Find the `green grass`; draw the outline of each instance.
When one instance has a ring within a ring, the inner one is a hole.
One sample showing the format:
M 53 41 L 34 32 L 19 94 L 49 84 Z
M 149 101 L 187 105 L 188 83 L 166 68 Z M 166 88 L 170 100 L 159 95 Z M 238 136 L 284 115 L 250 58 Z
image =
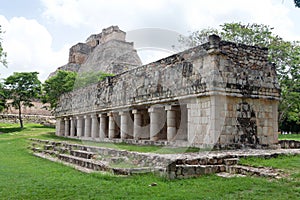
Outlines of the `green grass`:
M 54 132 L 55 130 L 51 128 L 46 129 L 51 132 L 46 134 L 42 134 L 32 135 L 32 138 L 46 139 L 46 140 L 67 141 L 71 143 L 81 144 L 94 146 L 112 148 L 130 151 L 143 152 L 149 152 L 161 154 L 172 154 L 176 153 L 195 152 L 199 152 L 200 150 L 199 148 L 191 147 L 169 147 L 161 146 L 139 145 L 133 145 L 122 143 L 108 143 L 100 142 L 84 141 L 77 139 L 64 138 L 56 136 Z M 11 132 L 9 131 L 17 132 L 21 130 L 21 129 L 14 125 L 10 124 L 1 124 L 0 122 L 0 132 Z M 42 125 L 31 124 L 27 124 L 27 129 L 25 126 L 25 129 L 21 131 L 23 131 L 36 130 L 43 127 Z
M 213 175 L 196 178 L 181 180 L 169 180 L 149 174 L 126 177 L 122 177 L 99 173 L 85 174 L 69 167 L 33 156 L 27 148 L 28 144 L 28 138 L 35 137 L 44 138 L 53 138 L 54 129 L 48 128 L 36 124 L 25 125 L 25 129 L 20 130 L 14 129 L 15 125 L 10 125 L 0 124 L 0 143 L 0 199 L 105 199 L 193 199 L 298 199 L 300 195 L 300 179 L 299 175 L 300 169 L 299 156 L 291 157 L 281 157 L 277 159 L 271 159 L 269 164 L 291 172 L 291 178 L 276 180 L 263 178 L 249 177 L 223 178 Z M 253 160 L 253 164 L 267 165 L 264 160 Z M 154 187 L 148 187 L 153 182 L 158 184 Z
M 282 135 L 284 134 L 279 134 L 279 139 L 282 140 L 295 140 L 300 141 L 300 134 L 286 134 Z

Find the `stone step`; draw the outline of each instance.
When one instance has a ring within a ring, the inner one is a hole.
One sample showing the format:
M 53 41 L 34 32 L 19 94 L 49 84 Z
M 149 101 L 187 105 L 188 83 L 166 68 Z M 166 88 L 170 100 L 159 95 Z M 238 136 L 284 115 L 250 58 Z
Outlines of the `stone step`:
M 38 147 L 31 147 L 31 150 L 34 152 L 39 152 L 37 153 L 42 152 L 42 149 Z
M 176 165 L 176 167 L 175 176 L 178 178 L 188 178 L 194 176 L 198 176 L 206 174 L 210 174 L 214 173 L 225 172 L 226 170 L 226 169 L 225 165 Z
M 40 144 L 41 143 L 33 142 L 31 144 L 32 147 L 39 146 Z
M 82 158 L 70 155 L 64 154 L 59 154 L 57 158 L 65 162 L 66 162 L 86 168 L 91 169 L 97 171 L 111 171 L 110 168 L 101 162 L 99 161 L 95 161 L 90 159 Z
M 292 148 L 293 150 L 293 148 L 298 149 L 300 148 L 300 141 L 292 140 L 280 140 L 279 143 L 281 147 L 281 148 L 288 149 Z
M 228 159 L 224 159 L 224 164 L 228 166 L 229 165 L 234 165 L 238 164 L 239 159 L 237 158 L 230 158 Z
M 87 159 L 91 159 L 97 154 L 88 151 L 76 150 L 71 150 L 70 153 L 73 157 L 74 156 Z
M 206 157 L 195 159 L 177 159 L 176 162 L 177 165 L 226 165 L 232 163 L 238 162 L 238 158 L 231 156 L 223 156 L 221 157 L 215 156 L 213 157 Z
M 66 154 L 70 153 L 70 150 L 67 148 L 59 146 L 55 146 L 53 149 L 55 150 L 53 151 L 56 151 L 62 154 Z
M 266 177 L 277 178 L 281 176 L 280 172 L 277 170 L 271 168 L 263 167 L 258 168 L 254 167 L 246 166 L 236 165 L 232 165 L 234 166 L 229 166 L 227 167 L 227 171 L 230 173 L 236 174 L 240 174 L 254 176 L 259 176 Z
M 156 169 L 149 167 L 142 167 L 140 168 L 112 168 L 112 172 L 115 174 L 122 175 L 129 175 L 145 173 L 150 173 L 155 171 L 159 171 L 161 169 Z
M 47 154 L 53 156 L 57 156 L 58 154 L 58 152 L 53 150 L 43 150 L 42 153 Z
M 44 150 L 50 150 L 54 149 L 54 146 L 52 145 L 44 145 Z

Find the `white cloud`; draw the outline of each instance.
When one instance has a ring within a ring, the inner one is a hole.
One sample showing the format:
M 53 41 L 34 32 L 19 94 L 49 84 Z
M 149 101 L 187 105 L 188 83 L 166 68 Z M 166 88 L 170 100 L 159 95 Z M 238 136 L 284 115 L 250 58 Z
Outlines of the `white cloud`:
M 44 18 L 38 20 L 48 22 L 42 26 L 37 20 L 32 20 L 22 17 L 16 17 L 8 19 L 0 15 L 0 23 L 6 32 L 3 37 L 3 45 L 8 54 L 9 67 L 7 69 L 1 68 L 1 78 L 15 71 L 38 71 L 41 73 L 40 77 L 44 79 L 48 74 L 67 62 L 68 53 L 68 49 L 81 38 L 86 38 L 91 34 L 96 33 L 111 25 L 118 25 L 123 31 L 130 31 L 143 28 L 154 28 L 169 29 L 181 34 L 188 33 L 189 30 L 196 30 L 209 27 L 217 27 L 225 22 L 263 23 L 275 28 L 275 32 L 286 39 L 299 39 L 300 31 L 297 25 L 297 17 L 293 19 L 290 14 L 292 8 L 286 1 L 278 0 L 254 0 L 250 1 L 232 0 L 223 1 L 217 0 L 150 0 L 108 0 L 41 0 L 43 7 L 41 11 Z M 146 61 L 151 60 L 148 56 L 166 55 L 160 52 L 147 54 L 143 52 Z M 60 51 L 54 51 L 52 41 L 53 38 L 60 43 L 55 45 Z M 77 37 L 78 33 L 82 33 L 74 43 L 67 39 L 72 35 L 72 39 Z M 47 25 L 55 28 L 55 30 L 45 29 Z M 87 37 L 82 36 L 84 32 L 88 32 Z M 72 42 L 66 45 L 65 41 Z M 293 16 L 300 16 L 296 14 Z
M 155 1 L 143 0 L 134 0 L 130 1 L 120 0 L 109 0 L 111 1 L 103 0 L 41 0 L 45 9 L 43 13 L 44 16 L 49 19 L 54 19 L 56 22 L 73 27 L 87 26 L 102 30 L 101 29 L 111 25 L 119 25 L 126 29 L 135 29 L 141 27 L 150 26 L 144 23 L 147 21 L 151 21 L 151 17 L 155 18 L 155 16 L 168 11 L 168 8 L 173 8 L 169 1 L 153 0 Z
M 9 20 L 2 16 L 0 16 L 0 22 L 3 26 L 3 31 L 6 31 L 3 35 L 3 46 L 8 55 L 7 59 L 8 61 L 8 68 L 4 69 L 3 67 L 1 70 L 1 77 L 6 77 L 14 72 L 33 71 L 37 71 L 41 74 L 39 76 L 42 81 L 47 77 L 50 72 L 55 70 L 59 66 L 66 63 L 68 54 L 68 48 L 64 47 L 58 52 L 53 51 L 51 47 L 52 43 L 52 37 L 49 33 L 45 27 L 40 24 L 35 20 L 30 20 L 23 17 L 15 17 Z
M 62 22 L 64 24 L 70 25 L 76 27 L 77 27 L 82 23 L 84 23 L 84 19 L 80 12 L 80 8 L 77 0 L 42 0 L 42 3 L 43 1 L 45 7 L 47 8 L 43 14 L 46 17 L 50 19 L 53 18 L 54 20 Z
M 211 0 L 209 1 L 190 1 L 186 2 L 184 9 L 188 11 L 185 16 L 187 22 L 193 31 L 194 30 L 206 27 L 215 27 L 226 22 L 233 22 L 254 23 L 265 24 L 275 28 L 275 32 L 280 35 L 290 37 L 289 32 L 290 28 L 294 26 L 293 21 L 289 18 L 288 13 L 289 11 L 285 4 L 282 3 L 282 1 L 278 1 L 264 0 L 265 1 L 257 0 L 246 1 L 234 0 L 221 2 L 218 0 Z
M 279 0 L 253 0 L 249 1 L 233 0 L 222 1 L 218 0 L 188 0 L 184 1 L 180 0 L 131 0 L 129 1 L 121 0 L 42 0 L 45 7 L 44 16 L 53 19 L 66 25 L 77 27 L 83 26 L 92 27 L 97 30 L 104 28 L 111 25 L 120 25 L 123 29 L 127 30 L 145 27 L 156 27 L 172 29 L 178 32 L 182 32 L 186 33 L 188 29 L 193 30 L 209 27 L 216 27 L 224 22 L 228 22 L 261 23 L 275 27 L 275 31 L 281 35 L 286 35 L 290 39 L 294 34 L 289 31 L 296 24 L 292 22 L 288 15 L 289 10 L 286 4 Z

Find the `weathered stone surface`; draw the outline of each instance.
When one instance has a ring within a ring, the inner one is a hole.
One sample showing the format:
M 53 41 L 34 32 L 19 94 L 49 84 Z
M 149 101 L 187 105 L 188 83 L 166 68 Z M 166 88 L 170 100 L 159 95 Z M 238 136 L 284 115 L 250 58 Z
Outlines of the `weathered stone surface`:
M 291 148 L 300 149 L 300 141 L 292 140 L 283 140 L 279 141 L 279 143 L 282 149 L 283 148 L 287 149 Z
M 126 33 L 120 30 L 118 26 L 111 26 L 103 30 L 98 34 L 94 34 L 87 38 L 86 43 L 79 43 L 71 47 L 69 51 L 69 60 L 67 64 L 58 68 L 55 72 L 51 73 L 49 76 L 50 77 L 56 74 L 57 70 L 61 70 L 74 71 L 80 73 L 96 72 L 101 71 L 103 72 L 117 74 L 128 70 L 138 66 L 142 65 L 141 61 L 136 51 L 133 46 L 132 42 L 125 42 Z
M 78 43 L 70 48 L 69 55 L 69 63 L 79 64 L 83 64 L 86 60 L 91 51 L 92 50 L 90 46 L 84 43 Z
M 133 47 L 133 43 L 129 43 L 124 41 L 116 40 L 110 40 L 105 43 L 97 46 L 93 50 L 89 55 L 86 61 L 83 63 L 78 72 L 80 73 L 89 72 L 101 71 L 109 73 L 117 74 L 128 70 L 141 65 L 142 64 L 138 56 L 136 51 Z
M 57 119 L 68 118 L 75 116 L 90 116 L 94 113 L 107 116 L 108 121 L 105 137 L 100 140 L 133 142 L 127 138 L 133 138 L 146 144 L 153 145 L 164 145 L 174 141 L 183 141 L 185 145 L 212 149 L 232 149 L 249 147 L 254 148 L 275 148 L 278 143 L 277 131 L 278 127 L 277 118 L 278 113 L 277 108 L 280 95 L 280 90 L 276 75 L 275 67 L 268 62 L 268 50 L 264 48 L 239 44 L 223 41 L 217 36 L 211 36 L 208 43 L 198 46 L 149 64 L 131 69 L 90 86 L 66 94 L 61 97 L 56 112 Z M 82 69 L 93 69 L 93 65 L 104 66 L 111 73 L 110 63 L 116 63 L 114 59 L 120 59 L 120 63 L 127 59 L 129 63 L 133 63 L 134 56 L 128 56 L 123 48 L 128 49 L 130 45 L 122 40 L 122 33 L 112 28 L 103 32 L 117 32 L 115 36 L 108 37 L 101 42 L 100 36 L 94 36 L 89 39 L 90 45 L 94 45 L 94 40 L 99 40 L 99 45 L 94 47 L 93 53 L 89 55 Z M 123 113 L 128 112 L 127 124 L 125 124 L 119 113 Z M 81 138 L 90 139 L 90 125 L 85 128 L 87 133 Z M 125 136 L 121 133 L 130 127 L 132 131 Z M 65 125 L 67 131 L 66 138 L 71 136 L 68 132 L 68 120 Z M 170 112 L 170 104 L 179 111 Z M 139 128 L 134 129 L 134 120 Z M 120 65 L 126 68 L 126 62 Z

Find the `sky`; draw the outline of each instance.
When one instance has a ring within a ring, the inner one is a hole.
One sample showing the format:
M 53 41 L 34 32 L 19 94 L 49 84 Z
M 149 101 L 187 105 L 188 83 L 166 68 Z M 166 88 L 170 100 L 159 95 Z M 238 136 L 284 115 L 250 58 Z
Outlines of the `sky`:
M 295 8 L 292 0 L 208 0 L 108 0 L 0 0 L 0 24 L 4 32 L 1 36 L 3 48 L 7 53 L 8 68 L 0 66 L 0 78 L 5 78 L 15 72 L 23 72 L 38 71 L 40 80 L 44 81 L 50 73 L 68 62 L 69 48 L 79 42 L 84 42 L 92 34 L 100 33 L 102 29 L 114 25 L 118 25 L 120 29 L 127 32 L 127 40 L 135 42 L 135 46 L 144 64 L 149 62 L 173 54 L 172 49 L 162 44 L 164 40 L 170 43 L 180 35 L 186 36 L 192 31 L 210 27 L 217 28 L 220 24 L 234 22 L 266 24 L 274 28 L 274 32 L 286 40 L 300 40 L 300 27 L 297 22 L 300 18 L 300 8 Z

